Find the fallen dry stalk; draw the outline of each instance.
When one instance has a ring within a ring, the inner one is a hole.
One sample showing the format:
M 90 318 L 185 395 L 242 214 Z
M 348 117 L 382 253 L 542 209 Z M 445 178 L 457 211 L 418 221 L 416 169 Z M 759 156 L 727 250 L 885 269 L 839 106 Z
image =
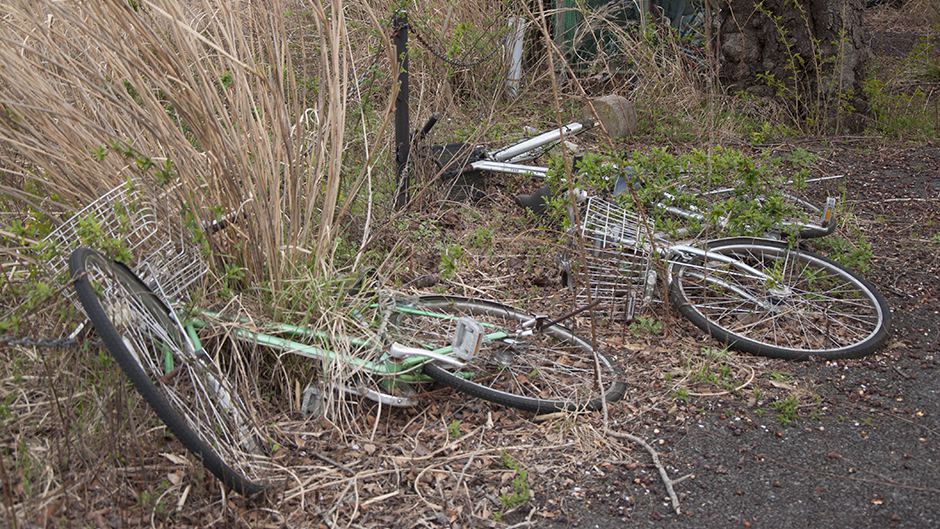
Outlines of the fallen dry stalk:
M 629 441 L 642 447 L 650 456 L 654 464 L 658 471 L 676 514 L 680 514 L 680 503 L 673 486 L 687 479 L 694 478 L 694 474 L 690 474 L 674 479 L 670 478 L 665 468 L 662 464 L 656 451 L 651 445 L 641 438 L 635 435 L 623 432 L 618 432 L 606 428 L 605 433 L 616 438 Z

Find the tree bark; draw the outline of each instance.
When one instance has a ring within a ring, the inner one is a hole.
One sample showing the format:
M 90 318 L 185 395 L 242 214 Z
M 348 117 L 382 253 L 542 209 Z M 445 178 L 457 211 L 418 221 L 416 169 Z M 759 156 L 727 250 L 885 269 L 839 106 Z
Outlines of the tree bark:
M 851 114 L 847 102 L 858 111 L 864 108 L 861 85 L 869 52 L 869 41 L 863 23 L 864 0 L 723 0 L 720 30 L 721 80 L 732 90 L 744 90 L 756 95 L 776 95 L 786 97 L 799 109 L 801 119 L 817 118 L 821 121 L 837 115 Z

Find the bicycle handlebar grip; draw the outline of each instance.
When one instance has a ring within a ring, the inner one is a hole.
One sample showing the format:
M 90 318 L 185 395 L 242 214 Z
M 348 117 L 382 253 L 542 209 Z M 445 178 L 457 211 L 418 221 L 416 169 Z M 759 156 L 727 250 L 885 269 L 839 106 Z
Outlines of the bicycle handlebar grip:
M 531 194 L 521 194 L 515 196 L 515 202 L 522 207 L 531 210 L 536 216 L 544 216 L 548 207 L 548 202 L 551 197 L 551 191 L 550 186 L 546 185 Z
M 440 119 L 440 115 L 436 113 L 432 113 L 432 114 L 419 132 L 416 136 L 416 141 L 420 140 L 426 135 L 427 135 Z

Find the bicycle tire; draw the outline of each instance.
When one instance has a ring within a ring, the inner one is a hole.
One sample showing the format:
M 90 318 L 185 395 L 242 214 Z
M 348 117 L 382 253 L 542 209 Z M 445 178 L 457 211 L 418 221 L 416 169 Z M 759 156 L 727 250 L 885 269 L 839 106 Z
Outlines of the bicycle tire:
M 707 250 L 737 259 L 777 279 L 770 285 L 714 259 L 709 261 L 697 257 L 686 263 L 674 262 L 671 268 L 670 298 L 681 314 L 699 328 L 733 349 L 763 356 L 801 360 L 813 357 L 832 359 L 861 357 L 877 351 L 887 339 L 891 316 L 887 302 L 873 286 L 853 272 L 824 257 L 799 249 L 792 249 L 781 241 L 743 237 L 715 240 L 706 244 Z M 854 312 L 838 312 L 839 307 L 849 307 Z
M 527 342 L 513 334 L 511 338 L 484 341 L 479 352 L 467 362 L 467 368 L 475 370 L 475 376 L 470 380 L 452 368 L 432 363 L 424 364 L 423 372 L 438 382 L 466 394 L 499 404 L 539 414 L 556 411 L 596 410 L 601 408 L 602 402 L 597 390 L 592 345 L 559 323 L 544 329 Z M 423 296 L 405 306 L 452 317 L 469 316 L 479 322 L 493 325 L 499 329 L 497 322 L 501 320 L 508 326 L 504 329 L 511 333 L 523 322 L 530 320 L 533 316 L 500 303 L 453 296 Z M 454 321 L 429 317 L 413 326 L 412 315 L 398 313 L 393 322 L 402 338 L 409 338 L 420 347 L 433 348 L 450 345 L 453 325 L 440 326 L 441 322 Z M 607 386 L 603 394 L 605 400 L 612 402 L 622 398 L 626 390 L 621 373 L 607 357 L 597 352 L 603 379 Z M 565 387 L 555 387 L 570 376 Z
M 112 356 L 140 394 L 182 444 L 214 475 L 228 488 L 246 496 L 255 496 L 266 488 L 251 467 L 252 457 L 246 457 L 244 461 L 233 461 L 235 455 L 243 455 L 243 449 L 238 446 L 224 446 L 223 437 L 246 445 L 255 443 L 254 434 L 246 425 L 249 413 L 213 362 L 201 351 L 193 353 L 191 340 L 174 321 L 168 308 L 129 268 L 88 248 L 79 248 L 70 255 L 69 266 L 79 300 L 87 316 Z M 191 417 L 181 409 L 181 404 L 202 409 L 202 413 L 222 413 L 212 424 Z M 170 351 L 179 366 L 168 373 L 162 373 L 158 365 Z M 206 396 L 212 399 L 228 399 L 228 403 L 200 402 Z M 189 381 L 193 395 L 183 395 Z M 156 353 L 153 359 L 137 353 Z

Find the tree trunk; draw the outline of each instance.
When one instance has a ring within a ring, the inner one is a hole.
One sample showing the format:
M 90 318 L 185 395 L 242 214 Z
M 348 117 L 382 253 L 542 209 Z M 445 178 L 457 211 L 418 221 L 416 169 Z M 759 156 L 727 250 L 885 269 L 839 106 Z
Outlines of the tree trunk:
M 865 108 L 861 86 L 864 75 L 864 66 L 869 54 L 869 43 L 863 23 L 864 0 L 723 0 L 720 33 L 721 79 L 731 90 L 745 90 L 756 95 L 776 95 L 783 98 L 798 121 L 818 127 L 833 123 L 838 129 L 841 119 Z

